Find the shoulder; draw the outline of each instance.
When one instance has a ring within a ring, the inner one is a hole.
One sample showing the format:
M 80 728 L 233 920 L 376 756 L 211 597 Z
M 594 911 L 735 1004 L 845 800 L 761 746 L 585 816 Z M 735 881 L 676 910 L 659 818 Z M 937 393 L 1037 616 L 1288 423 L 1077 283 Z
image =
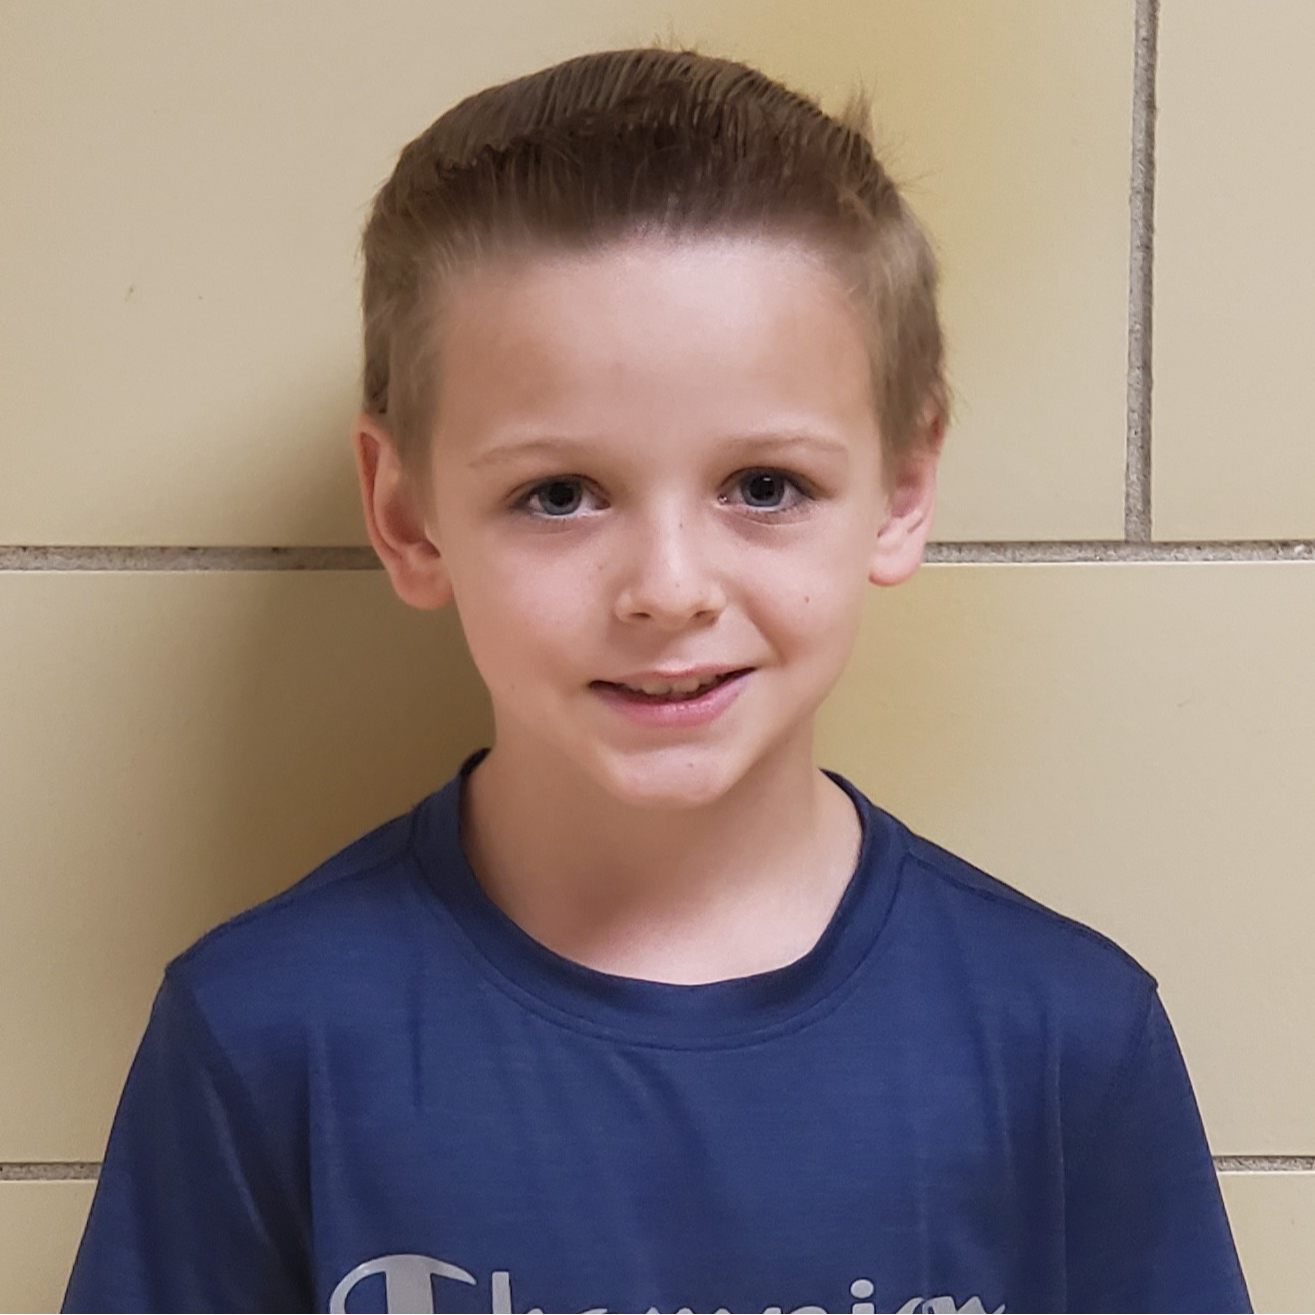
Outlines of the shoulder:
M 1033 962 L 1050 963 L 1054 955 L 1062 955 L 1071 972 L 1125 978 L 1143 988 L 1156 986 L 1155 979 L 1131 954 L 1103 932 L 1050 907 L 950 851 L 897 823 L 905 837 L 905 862 L 911 878 L 927 887 L 924 892 L 942 908 L 946 917 L 972 917 L 976 933 L 992 945 L 1004 941 L 1023 957 L 1023 968 Z
M 224 1049 L 264 1037 L 270 1042 L 315 1030 L 322 1022 L 372 1007 L 428 916 L 420 873 L 413 857 L 412 833 L 423 802 L 380 825 L 325 860 L 288 889 L 216 926 L 173 960 L 165 970 L 165 987 L 186 1004 Z
M 1130 953 L 1104 933 L 1054 909 L 891 819 L 904 841 L 896 912 L 902 913 L 908 932 L 929 963 L 953 970 L 964 1008 L 989 1011 L 1022 1034 L 1042 1035 L 1058 1045 L 1072 1074 L 1096 1081 L 1119 1066 L 1141 1036 L 1158 991 L 1158 980 Z

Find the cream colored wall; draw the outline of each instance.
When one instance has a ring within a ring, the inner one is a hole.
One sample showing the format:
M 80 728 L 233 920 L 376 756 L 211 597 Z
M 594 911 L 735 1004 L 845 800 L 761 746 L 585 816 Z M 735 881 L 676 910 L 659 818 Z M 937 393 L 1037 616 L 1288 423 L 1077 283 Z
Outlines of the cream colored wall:
M 933 563 L 901 590 L 874 593 L 853 663 L 822 715 L 818 754 L 911 824 L 1036 897 L 1111 934 L 1157 976 L 1192 1072 L 1257 1310 L 1296 1311 L 1315 1305 L 1314 977 L 1309 962 L 1315 723 L 1315 451 L 1294 419 L 1309 410 L 1311 143 L 1305 74 L 1315 45 L 1315 9 L 1304 0 L 1164 0 L 1159 20 L 1136 0 L 670 0 L 238 1 L 200 7 L 163 0 L 4 0 L 0 5 L 0 402 L 0 689 L 0 1056 L 0 1309 L 52 1308 L 60 1297 L 115 1101 L 165 960 L 222 917 L 288 884 L 347 841 L 436 788 L 489 732 L 487 708 L 452 615 L 412 613 L 393 597 L 365 542 L 347 438 L 357 369 L 355 244 L 367 203 L 403 143 L 460 95 L 573 54 L 675 33 L 812 89 L 831 107 L 860 75 L 874 88 L 891 161 L 940 242 L 957 417 L 947 452 Z M 1129 268 L 1131 176 L 1138 252 L 1149 252 L 1148 199 L 1155 208 L 1154 289 Z M 1141 123 L 1153 82 L 1160 108 L 1153 178 Z M 1141 362 L 1153 342 L 1153 411 Z

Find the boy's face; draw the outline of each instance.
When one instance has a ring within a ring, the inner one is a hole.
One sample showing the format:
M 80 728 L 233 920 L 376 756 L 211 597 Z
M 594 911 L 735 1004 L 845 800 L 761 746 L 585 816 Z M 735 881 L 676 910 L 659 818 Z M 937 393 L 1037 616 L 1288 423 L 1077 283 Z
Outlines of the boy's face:
M 812 756 L 812 718 L 850 657 L 869 583 L 897 584 L 919 565 L 934 502 L 935 449 L 886 489 L 863 337 L 841 291 L 818 262 L 783 242 L 736 237 L 685 243 L 649 238 L 590 254 L 478 269 L 455 289 L 441 335 L 441 417 L 433 440 L 431 516 L 404 509 L 392 446 L 364 420 L 356 439 L 371 537 L 404 601 L 427 608 L 455 599 L 471 654 L 491 693 L 500 754 L 531 769 L 578 770 L 613 797 L 645 807 L 687 807 L 711 801 L 776 754 Z M 719 672 L 750 668 L 729 707 L 700 726 L 638 725 L 593 685 L 633 680 L 642 673 L 710 667 Z

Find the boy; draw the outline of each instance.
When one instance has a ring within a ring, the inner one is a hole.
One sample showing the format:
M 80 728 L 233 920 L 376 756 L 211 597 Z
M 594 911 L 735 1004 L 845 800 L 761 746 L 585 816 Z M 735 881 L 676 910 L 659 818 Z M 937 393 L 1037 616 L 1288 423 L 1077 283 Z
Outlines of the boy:
M 919 566 L 931 522 L 946 406 L 930 247 L 872 152 L 862 96 L 837 120 L 753 69 L 686 51 L 651 49 L 588 55 L 470 97 L 406 147 L 365 230 L 365 401 L 354 439 L 369 536 L 400 598 L 419 609 L 454 603 L 495 712 L 495 736 L 440 790 L 347 848 L 289 891 L 214 931 L 170 965 L 125 1091 L 65 1305 L 70 1310 L 584 1311 L 1249 1310 L 1248 1299 L 1188 1075 L 1152 977 L 1116 946 L 911 833 L 843 777 L 813 765 L 813 717 L 848 660 L 869 584 L 899 584 Z

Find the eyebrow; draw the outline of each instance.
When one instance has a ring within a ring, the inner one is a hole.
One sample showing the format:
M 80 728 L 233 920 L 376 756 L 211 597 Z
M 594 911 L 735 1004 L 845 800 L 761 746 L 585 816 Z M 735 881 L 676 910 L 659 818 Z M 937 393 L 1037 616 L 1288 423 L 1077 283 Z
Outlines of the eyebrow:
M 588 440 L 576 440 L 565 438 L 539 438 L 517 443 L 497 445 L 469 462 L 472 469 L 507 463 L 525 456 L 536 455 L 577 456 L 596 452 L 599 445 Z M 848 448 L 844 443 L 809 433 L 769 433 L 739 435 L 726 439 L 722 446 L 725 451 L 790 449 L 809 448 L 821 453 L 848 457 Z

